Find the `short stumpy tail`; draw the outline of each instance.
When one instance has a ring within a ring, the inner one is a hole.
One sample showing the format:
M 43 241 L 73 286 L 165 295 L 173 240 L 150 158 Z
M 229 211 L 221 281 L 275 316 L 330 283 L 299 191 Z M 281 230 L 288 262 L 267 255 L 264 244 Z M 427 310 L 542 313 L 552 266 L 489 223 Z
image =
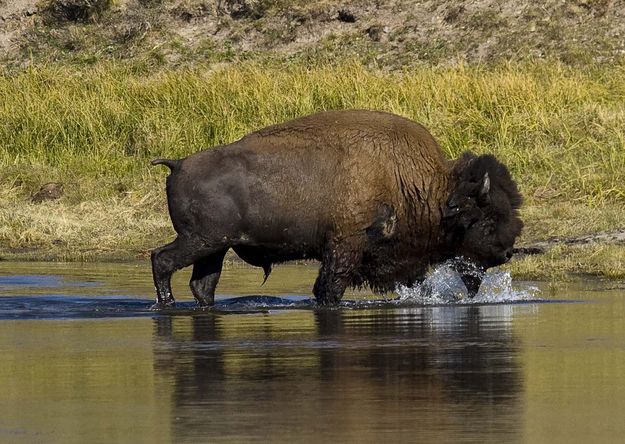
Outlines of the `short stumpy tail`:
M 177 170 L 179 166 L 181 161 L 180 160 L 162 159 L 156 159 L 151 162 L 152 165 L 158 165 L 162 164 L 167 166 L 168 167 L 172 170 L 172 172 Z

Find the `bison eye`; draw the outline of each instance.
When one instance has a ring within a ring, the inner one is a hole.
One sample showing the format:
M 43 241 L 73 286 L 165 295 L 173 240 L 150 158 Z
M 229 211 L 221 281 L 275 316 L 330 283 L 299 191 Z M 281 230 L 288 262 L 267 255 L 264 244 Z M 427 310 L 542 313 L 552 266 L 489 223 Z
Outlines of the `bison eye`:
M 442 218 L 446 219 L 451 218 L 459 214 L 460 210 L 457 206 L 453 206 L 455 207 L 448 207 L 443 210 Z

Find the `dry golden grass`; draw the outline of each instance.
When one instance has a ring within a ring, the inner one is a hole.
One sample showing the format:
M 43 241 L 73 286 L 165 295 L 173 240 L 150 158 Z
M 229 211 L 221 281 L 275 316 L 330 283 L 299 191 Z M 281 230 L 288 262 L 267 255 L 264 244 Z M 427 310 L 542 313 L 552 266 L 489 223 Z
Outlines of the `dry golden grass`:
M 347 63 L 336 66 L 277 66 L 249 63 L 210 71 L 194 70 L 163 72 L 151 75 L 117 64 L 103 64 L 90 69 L 76 70 L 57 66 L 33 68 L 14 74 L 0 74 L 0 257 L 92 260 L 135 257 L 172 236 L 165 205 L 164 188 L 165 168 L 149 168 L 149 160 L 158 157 L 181 157 L 201 149 L 232 141 L 254 129 L 324 109 L 366 108 L 390 111 L 419 121 L 429 127 L 451 159 L 466 150 L 493 153 L 509 166 L 527 201 L 522 213 L 527 225 L 521 243 L 557 236 L 571 236 L 624 227 L 625 223 L 625 68 L 620 66 L 574 69 L 552 63 L 482 67 L 417 68 L 393 73 L 368 70 L 358 63 Z M 623 274 L 621 247 L 572 248 L 553 251 L 542 258 L 526 258 L 512 266 L 523 276 L 544 276 L 550 268 L 615 276 Z M 63 181 L 66 193 L 58 202 L 36 205 L 29 198 L 44 182 Z
M 504 267 L 508 270 L 518 279 L 545 280 L 565 280 L 571 276 L 579 276 L 590 275 L 613 279 L 625 279 L 625 245 L 611 245 L 591 244 L 593 245 L 575 246 L 559 245 L 549 250 L 544 255 L 527 256 L 512 262 Z
M 170 222 L 162 211 L 157 211 L 152 205 L 127 199 L 110 198 L 102 201 L 91 201 L 74 204 L 69 204 L 62 202 L 48 202 L 39 204 L 27 203 L 16 203 L 12 206 L 0 206 L 0 233 L 2 256 L 6 258 L 70 260 L 108 260 L 125 259 L 143 256 L 148 249 L 163 243 L 171 234 Z

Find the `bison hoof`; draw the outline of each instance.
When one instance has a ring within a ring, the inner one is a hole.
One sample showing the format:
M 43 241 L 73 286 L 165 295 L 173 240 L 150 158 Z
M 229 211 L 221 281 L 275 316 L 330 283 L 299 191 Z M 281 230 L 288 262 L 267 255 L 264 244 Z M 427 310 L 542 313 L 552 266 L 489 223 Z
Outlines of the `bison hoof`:
M 197 300 L 197 307 L 200 309 L 204 310 L 212 308 L 213 304 L 214 305 L 213 301 L 205 300 Z
M 158 311 L 166 309 L 175 308 L 175 302 L 174 299 L 163 302 L 157 302 L 150 307 L 151 312 L 152 311 Z

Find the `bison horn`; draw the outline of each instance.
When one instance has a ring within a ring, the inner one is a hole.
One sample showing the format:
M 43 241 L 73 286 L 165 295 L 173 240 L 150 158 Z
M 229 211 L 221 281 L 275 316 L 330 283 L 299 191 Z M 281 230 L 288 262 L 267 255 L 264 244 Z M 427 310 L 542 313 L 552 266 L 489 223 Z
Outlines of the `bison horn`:
M 482 198 L 487 198 L 488 195 L 490 190 L 490 180 L 488 172 L 486 172 L 483 177 L 481 189 L 479 195 Z

